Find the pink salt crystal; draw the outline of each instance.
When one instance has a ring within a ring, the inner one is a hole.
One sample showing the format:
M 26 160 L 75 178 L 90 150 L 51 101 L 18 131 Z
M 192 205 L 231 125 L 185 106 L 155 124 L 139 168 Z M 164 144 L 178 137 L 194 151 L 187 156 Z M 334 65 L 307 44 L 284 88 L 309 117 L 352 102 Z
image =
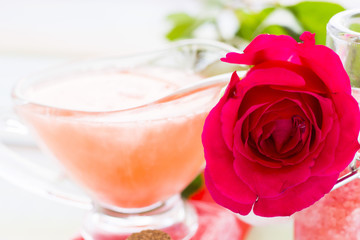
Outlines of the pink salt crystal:
M 300 212 L 295 214 L 295 240 L 353 240 L 360 239 L 360 178 L 353 181 L 331 192 L 312 206 Z

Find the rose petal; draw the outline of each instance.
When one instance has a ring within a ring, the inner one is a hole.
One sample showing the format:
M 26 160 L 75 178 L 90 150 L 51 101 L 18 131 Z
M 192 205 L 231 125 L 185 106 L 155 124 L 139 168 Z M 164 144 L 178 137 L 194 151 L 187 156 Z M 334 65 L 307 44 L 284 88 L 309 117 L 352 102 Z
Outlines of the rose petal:
M 339 172 L 346 168 L 350 163 L 352 161 L 355 154 L 360 148 L 358 141 L 358 137 L 360 128 L 360 122 L 359 107 L 358 103 L 352 96 L 345 93 L 338 93 L 333 95 L 335 108 L 339 118 L 339 127 L 341 130 L 338 137 L 339 140 L 337 144 L 332 146 L 336 149 L 335 154 L 335 161 L 331 166 L 327 167 L 325 172 L 328 173 Z M 328 147 L 331 147 L 329 143 Z
M 285 91 L 275 91 L 271 89 L 267 88 L 264 92 L 259 90 L 259 93 L 267 93 L 273 97 L 267 99 L 263 107 L 257 109 L 247 114 L 251 121 L 250 127 L 249 131 L 252 131 L 268 123 L 277 119 L 291 119 L 294 115 L 303 118 L 304 120 L 308 118 L 312 120 L 309 116 L 304 110 L 304 105 L 306 108 L 306 101 L 304 104 L 301 100 L 301 96 L 298 94 L 289 93 Z M 255 105 L 259 104 L 258 102 L 252 101 Z M 246 103 L 251 98 L 246 98 Z M 248 92 L 251 93 L 251 91 Z
M 273 138 L 275 146 L 277 152 L 280 152 L 282 148 L 287 142 L 291 135 L 291 131 L 293 128 L 293 123 L 291 119 L 279 119 L 274 122 L 275 123 L 275 127 L 271 134 Z
M 223 194 L 230 198 L 235 199 L 239 202 L 246 204 L 254 202 L 257 196 L 252 192 L 248 186 L 241 181 L 235 173 L 233 167 L 233 156 L 231 151 L 229 151 L 225 143 L 222 138 L 221 134 L 221 130 L 219 129 L 220 123 L 219 117 L 213 114 L 208 116 L 204 125 L 203 138 L 204 151 L 206 162 L 206 166 L 208 173 L 212 178 L 216 185 L 218 189 L 222 189 Z M 213 124 L 216 122 L 219 124 L 218 127 L 210 127 L 212 126 L 217 126 Z
M 293 49 L 297 44 L 297 42 L 291 37 L 287 35 L 279 35 L 261 34 L 254 38 L 250 44 L 245 48 L 244 53 L 256 52 L 263 49 L 270 48 L 279 48 L 277 49 L 285 48 L 289 48 Z
M 318 95 L 314 95 L 316 98 L 320 106 L 320 109 L 318 109 L 318 113 L 321 113 L 321 121 L 319 130 L 316 126 L 313 136 L 310 148 L 313 153 L 316 153 L 312 156 L 316 159 L 315 164 L 312 168 L 312 174 L 317 175 L 319 174 L 332 165 L 335 159 L 335 152 L 339 139 L 339 129 L 337 117 L 334 106 L 332 100 Z M 326 173 L 324 174 L 328 175 L 331 173 Z
M 297 127 L 292 133 L 281 146 L 277 150 L 280 155 L 280 157 L 284 159 L 283 163 L 285 166 L 288 165 L 292 165 L 298 163 L 298 161 L 295 162 L 287 160 L 289 159 L 295 155 L 295 154 L 298 155 L 305 146 L 309 135 L 304 134 L 302 128 Z M 307 126 L 306 129 L 310 129 L 310 126 Z M 298 156 L 297 159 L 299 159 Z
M 321 95 L 313 93 L 308 91 L 305 91 L 300 94 L 299 95 L 300 100 L 298 102 L 299 106 L 300 105 L 307 117 L 307 119 L 311 119 L 311 123 L 318 129 L 320 130 L 321 127 L 325 127 L 327 126 L 323 126 L 323 117 L 324 113 L 321 107 L 322 107 L 318 98 L 326 100 Z M 325 103 L 330 107 L 326 107 L 331 109 L 332 104 L 330 100 L 329 100 Z M 325 117 L 327 116 L 328 112 L 325 113 Z
M 238 114 L 237 108 L 238 110 L 241 103 L 241 99 L 237 99 L 231 98 L 225 103 L 221 112 L 221 119 L 222 125 L 221 125 L 223 137 L 225 142 L 230 150 L 232 150 L 233 146 L 233 138 L 234 138 L 233 134 L 233 130 L 237 120 Z
M 299 108 L 296 111 L 291 108 L 301 106 L 304 104 L 295 99 L 288 100 L 287 97 L 292 96 L 283 91 L 286 98 L 280 100 L 275 97 L 274 100 L 278 100 L 273 105 L 268 106 L 266 105 L 257 107 L 256 105 L 249 108 L 247 112 L 244 113 L 236 124 L 234 131 L 234 141 L 235 143 L 233 151 L 240 153 L 251 161 L 257 162 L 263 164 L 264 166 L 278 168 L 287 165 L 292 165 L 301 161 L 305 158 L 309 151 L 310 139 L 310 134 L 311 128 L 310 123 L 307 119 L 308 116 Z M 288 118 L 292 119 L 294 113 L 295 114 L 304 118 L 308 127 L 305 130 L 303 140 L 301 151 L 301 153 L 298 152 L 301 145 L 297 146 L 298 142 L 292 143 L 293 139 L 290 140 L 287 147 L 292 146 L 297 147 L 297 153 L 290 156 L 284 154 L 282 159 L 280 155 L 270 155 L 263 151 L 263 149 L 259 146 L 259 142 L 260 135 L 264 134 L 262 138 L 270 137 L 263 132 L 263 126 L 277 119 L 282 115 L 284 119 Z M 253 138 L 253 142 L 249 142 L 249 137 Z M 279 109 L 271 107 L 279 105 Z M 286 105 L 291 107 L 286 111 Z M 278 95 L 274 93 L 269 95 L 275 96 Z M 248 124 L 244 125 L 244 122 L 251 122 Z M 254 99 L 255 104 L 257 104 L 256 99 Z M 291 102 L 288 104 L 285 102 L 287 101 Z M 282 112 L 278 114 L 277 110 Z M 246 140 L 243 136 L 247 136 Z M 250 149 L 258 149 L 253 151 Z M 248 135 L 250 131 L 251 136 Z M 252 146 L 248 144 L 254 144 Z
M 327 136 L 321 144 L 317 145 L 317 149 L 314 149 L 315 154 L 313 156 L 315 160 L 314 165 L 311 170 L 312 170 L 312 175 L 318 176 L 323 175 L 328 175 L 328 173 L 334 173 L 333 171 L 329 171 L 329 167 L 333 165 L 335 161 L 337 162 L 342 161 L 342 158 L 338 159 L 336 159 L 336 146 L 339 141 L 339 134 L 340 130 L 339 125 L 335 119 L 335 122 L 332 127 L 331 131 L 325 136 Z
M 235 87 L 240 80 L 240 79 L 235 71 L 231 77 L 230 83 L 228 85 L 222 97 L 216 107 L 221 111 L 216 114 L 220 115 L 220 116 L 222 124 L 220 125 L 222 129 L 225 142 L 231 151 L 232 147 L 232 130 L 231 125 L 232 127 L 232 121 L 236 121 L 235 117 L 236 113 L 237 112 L 232 109 L 238 109 L 237 105 L 237 101 L 230 98 L 236 93 L 236 89 Z M 231 105 L 229 111 L 226 111 L 227 107 L 226 106 L 228 101 L 231 101 L 230 105 Z M 220 110 L 224 108 L 226 109 L 224 110 Z M 209 116 L 212 113 L 210 112 Z M 223 116 L 221 115 L 225 115 L 225 117 Z
M 236 173 L 241 179 L 244 182 L 260 197 L 273 197 L 277 196 L 282 193 L 287 189 L 296 185 L 304 181 L 309 178 L 311 173 L 310 169 L 312 164 L 312 159 L 307 158 L 300 164 L 293 166 L 284 166 L 280 168 L 274 168 L 266 167 L 258 163 L 250 161 L 246 158 L 240 154 L 235 156 L 234 164 L 234 168 Z
M 293 124 L 295 120 L 293 119 L 302 119 L 302 126 L 292 130 L 295 130 L 294 135 L 285 139 L 281 141 L 275 139 L 275 144 L 277 144 L 277 151 L 280 155 L 277 157 L 273 155 L 274 158 L 281 159 L 286 159 L 285 164 L 289 162 L 289 156 L 295 154 L 294 149 L 299 147 L 298 145 L 301 141 L 304 145 L 308 139 L 310 133 L 311 123 L 311 119 L 309 120 L 307 115 L 302 108 L 304 104 L 297 99 L 293 99 L 287 98 L 292 95 L 288 95 L 288 96 L 280 100 L 269 107 L 266 111 L 262 116 L 258 117 L 259 119 L 254 126 L 258 126 L 261 130 L 260 126 L 263 126 L 271 122 L 274 122 L 278 120 L 283 121 L 287 118 Z M 263 140 L 270 136 L 263 135 L 262 138 Z M 254 130 L 256 133 L 256 129 L 250 129 L 250 131 Z M 299 97 L 298 94 L 293 96 Z M 282 143 L 280 148 L 280 142 Z
M 317 93 L 324 95 L 328 93 L 326 88 L 322 82 L 318 79 L 316 75 L 310 73 L 304 68 L 299 67 L 294 64 L 280 64 L 277 62 L 272 62 L 253 67 L 248 73 L 236 86 L 237 98 L 242 99 L 246 98 L 246 101 L 243 101 L 239 111 L 240 115 L 252 105 L 267 102 L 273 102 L 278 100 L 280 94 L 293 94 L 291 95 L 287 95 L 289 99 L 300 97 L 295 95 L 301 92 L 309 92 L 313 94 Z M 310 78 L 311 81 L 305 81 L 305 78 Z M 289 83 L 289 79 L 291 79 L 291 83 Z
M 213 181 L 210 174 L 208 173 L 207 169 L 205 169 L 204 174 L 205 179 L 205 183 L 214 201 L 220 205 L 236 213 L 238 213 L 242 215 L 246 215 L 251 211 L 253 204 L 254 203 L 247 204 L 243 204 L 233 200 L 224 195 L 220 190 L 216 188 L 216 186 Z
M 229 90 L 233 87 L 235 83 L 231 82 L 223 97 L 215 107 L 211 111 L 206 119 L 202 135 L 202 140 L 204 148 L 204 152 L 206 161 L 206 166 L 208 173 L 212 178 L 218 189 L 222 189 L 224 195 L 241 203 L 248 204 L 254 202 L 257 197 L 250 189 L 250 188 L 241 181 L 234 172 L 233 166 L 233 156 L 231 151 L 227 147 L 223 139 L 221 129 L 221 121 L 220 117 L 222 108 L 231 91 Z
M 253 128 L 250 128 L 251 134 L 258 147 L 259 152 L 266 156 L 277 160 L 288 159 L 291 155 L 295 154 L 294 148 L 299 149 L 298 143 L 306 143 L 309 133 L 310 124 L 302 110 L 294 102 L 286 98 L 278 100 L 280 101 L 270 106 L 263 115 L 259 117 L 259 121 L 254 121 L 256 125 L 252 124 Z M 304 119 L 304 129 L 298 134 L 296 134 L 297 129 L 293 129 L 294 117 Z M 285 121 L 289 122 L 289 130 L 285 132 L 283 127 L 276 127 L 276 123 L 280 121 Z M 272 154 L 269 154 L 269 151 L 263 151 L 264 149 L 259 145 L 260 141 L 264 146 L 269 140 L 271 144 L 270 149 L 273 149 Z M 279 138 L 278 131 L 283 131 L 286 136 L 282 139 Z M 268 124 L 275 126 L 271 129 L 266 129 Z M 295 135 L 290 137 L 290 133 Z M 292 161 L 287 161 L 284 163 L 290 162 L 294 162 Z M 269 132 L 262 132 L 266 130 Z M 268 140 L 269 136 L 272 138 Z
M 234 53 L 228 53 L 225 58 L 220 59 L 223 61 L 230 63 L 252 65 L 259 64 L 266 61 L 273 60 L 280 60 L 287 61 L 289 60 L 297 63 L 298 59 L 295 55 L 295 50 L 297 43 L 294 39 L 289 36 L 283 35 L 278 36 L 272 35 L 267 35 L 263 34 L 256 37 L 244 50 L 244 54 Z
M 322 45 L 303 44 L 299 44 L 297 52 L 301 60 L 302 64 L 310 69 L 320 77 L 325 84 L 329 88 L 331 92 L 343 92 L 351 94 L 351 90 L 350 81 L 348 75 L 345 70 L 341 62 L 340 58 L 334 51 L 327 47 Z
M 241 86 L 245 86 L 248 89 L 255 86 L 260 85 L 262 86 L 267 85 L 272 85 L 289 86 L 289 79 L 291 79 L 291 87 L 295 87 L 302 88 L 305 86 L 306 82 L 301 76 L 294 72 L 284 68 L 276 67 L 271 68 L 258 68 L 255 70 L 250 70 L 247 75 L 243 78 L 241 82 Z
M 302 33 L 299 39 L 304 42 L 305 46 L 306 44 L 315 45 L 315 33 L 311 33 L 308 31 L 306 31 Z
M 310 121 L 305 125 L 309 126 L 304 130 L 309 131 L 302 136 L 307 136 L 307 138 L 303 138 L 303 140 L 308 139 L 304 147 L 308 152 L 304 151 L 300 152 L 293 157 L 287 159 L 284 164 L 288 163 L 291 164 L 297 163 L 305 157 L 312 157 L 318 161 L 318 156 L 324 145 L 325 138 L 330 130 L 332 129 L 333 123 L 334 107 L 333 109 L 332 101 L 329 99 L 313 93 L 305 92 L 299 95 L 301 100 L 293 99 L 297 104 L 303 111 L 306 117 L 304 115 L 300 115 L 300 116 Z M 319 162 L 323 169 L 332 163 L 334 154 L 332 154 L 335 149 L 334 147 L 326 152 L 329 153 L 333 156 L 329 157 L 320 158 Z M 311 128 L 309 124 L 313 124 Z
M 243 124 L 243 122 L 247 122 L 247 115 L 252 112 L 253 108 L 261 108 L 261 106 L 253 106 L 253 107 L 249 109 L 247 113 L 245 113 L 243 117 L 236 123 L 234 130 L 234 146 L 233 151 L 236 156 L 236 152 L 241 152 L 246 155 L 250 157 L 251 161 L 264 161 L 263 164 L 269 167 L 280 167 L 283 165 L 279 162 L 271 159 L 261 155 L 257 155 L 255 154 L 259 152 L 255 152 L 255 153 L 251 151 L 252 148 L 256 148 L 256 143 L 254 142 L 248 142 L 252 138 L 248 135 L 249 131 L 243 126 L 248 126 Z M 247 136 L 244 143 L 243 138 L 244 135 Z M 249 147 L 249 143 L 253 145 L 253 147 Z
M 339 174 L 332 175 L 319 177 L 313 176 L 306 181 L 299 185 L 289 189 L 280 196 L 276 198 L 259 198 L 255 204 L 253 210 L 256 215 L 267 217 L 284 216 L 289 216 L 298 211 L 310 206 L 314 203 L 321 198 L 332 189 L 338 178 Z

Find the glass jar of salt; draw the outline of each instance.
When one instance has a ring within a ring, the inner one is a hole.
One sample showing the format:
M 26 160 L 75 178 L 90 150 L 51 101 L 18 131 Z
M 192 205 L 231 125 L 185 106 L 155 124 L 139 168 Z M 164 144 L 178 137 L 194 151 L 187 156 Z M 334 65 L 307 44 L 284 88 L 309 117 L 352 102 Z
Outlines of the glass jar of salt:
M 354 160 L 347 169 L 342 172 L 339 180 L 332 191 L 312 206 L 295 214 L 295 240 L 353 240 L 360 239 L 360 182 L 358 168 L 358 156 L 355 156 Z M 327 26 L 327 46 L 333 49 L 339 55 L 350 78 L 352 87 L 352 95 L 360 102 L 360 71 L 360 9 L 354 9 L 345 11 L 337 14 L 330 20 Z

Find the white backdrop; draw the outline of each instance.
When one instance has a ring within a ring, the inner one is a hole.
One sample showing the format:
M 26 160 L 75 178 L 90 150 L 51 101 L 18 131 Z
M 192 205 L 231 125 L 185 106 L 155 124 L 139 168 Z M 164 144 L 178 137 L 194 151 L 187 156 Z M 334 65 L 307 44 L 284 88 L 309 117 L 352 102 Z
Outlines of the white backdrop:
M 183 0 L 179 1 L 171 0 L 76 0 L 14 0 L 8 1 L 0 0 L 0 109 L 9 108 L 11 104 L 10 97 L 11 86 L 17 79 L 53 65 L 88 56 L 135 52 L 157 48 L 165 43 L 164 35 L 169 27 L 165 20 L 165 16 L 172 12 L 183 10 L 196 13 L 200 4 L 200 0 Z M 0 179 L 0 240 L 22 240 L 26 239 L 43 240 L 67 240 L 79 230 L 81 220 L 84 214 L 83 210 L 53 202 L 34 195 L 17 188 Z M 278 235 L 276 239 L 291 239 L 291 227 L 288 226 L 283 235 Z M 346 7 L 356 7 L 358 1 L 350 0 L 341 0 Z M 253 239 L 267 239 L 260 231 Z M 276 227 L 270 227 L 268 231 L 276 231 Z

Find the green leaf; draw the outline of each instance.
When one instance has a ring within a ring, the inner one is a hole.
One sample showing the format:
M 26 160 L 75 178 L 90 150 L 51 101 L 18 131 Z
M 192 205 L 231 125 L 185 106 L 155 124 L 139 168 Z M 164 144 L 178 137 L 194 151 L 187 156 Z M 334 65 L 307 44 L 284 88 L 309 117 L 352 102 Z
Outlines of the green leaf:
M 173 13 L 175 14 L 168 15 L 167 20 L 171 22 L 173 24 L 173 28 L 167 33 L 166 38 L 172 41 L 175 40 L 185 38 L 191 38 L 195 29 L 205 22 L 203 21 L 193 17 L 186 13 Z
M 261 34 L 268 33 L 266 34 L 281 35 L 288 35 L 294 38 L 295 39 L 299 39 L 299 34 L 295 32 L 295 31 L 288 27 L 279 25 L 268 25 L 262 29 Z
M 200 173 L 185 189 L 181 194 L 183 198 L 187 199 L 188 198 L 203 186 L 204 182 L 203 177 Z
M 325 44 L 326 40 L 326 26 L 331 17 L 337 13 L 345 10 L 341 5 L 333 3 L 325 2 L 318 2 L 304 1 L 292 6 L 287 7 L 293 14 L 305 31 L 310 31 L 308 32 L 316 33 L 316 40 L 317 44 Z
M 279 35 L 287 35 L 288 33 L 282 26 L 278 25 L 270 25 L 268 26 L 263 29 L 262 30 L 261 34 L 268 33 L 268 34 Z
M 235 14 L 237 17 L 240 24 L 239 30 L 236 34 L 237 36 L 250 41 L 258 34 L 259 34 L 258 29 L 259 27 L 262 23 L 275 9 L 274 7 L 270 7 L 264 9 L 259 12 L 251 12 L 240 9 L 235 10 Z

